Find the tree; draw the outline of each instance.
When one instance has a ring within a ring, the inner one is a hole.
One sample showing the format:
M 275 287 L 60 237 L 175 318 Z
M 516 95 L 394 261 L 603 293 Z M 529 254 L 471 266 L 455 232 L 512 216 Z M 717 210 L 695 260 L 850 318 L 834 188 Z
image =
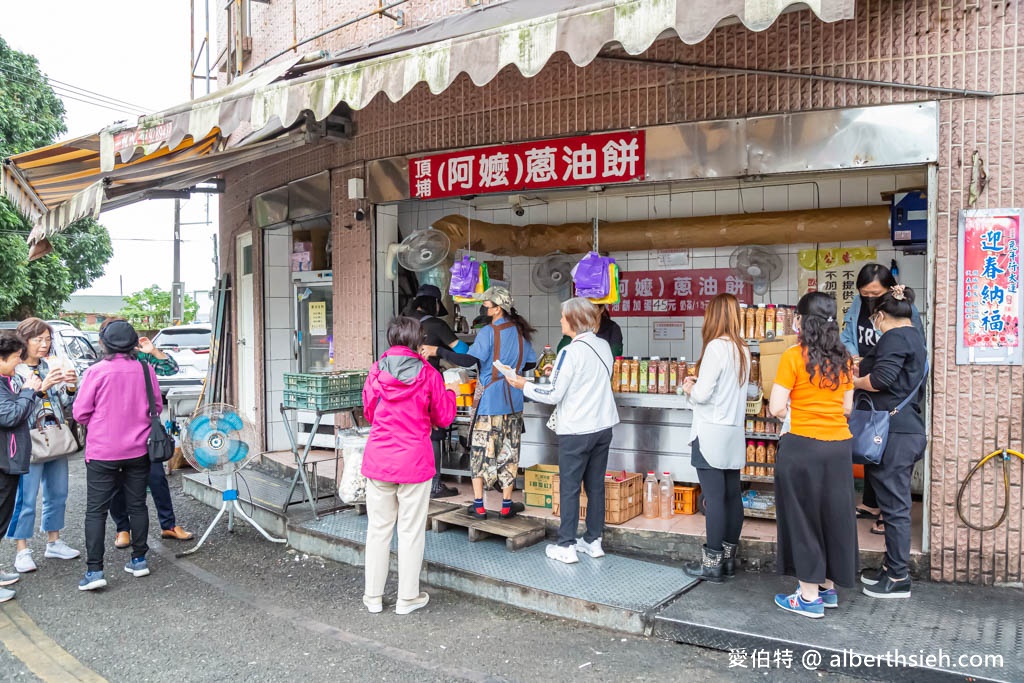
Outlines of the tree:
M 171 322 L 171 295 L 169 291 L 163 290 L 156 284 L 150 287 L 125 297 L 125 303 L 119 314 L 133 324 L 141 329 L 157 329 L 169 326 Z M 188 323 L 194 320 L 198 311 L 198 304 L 194 299 L 186 295 L 184 299 L 184 315 L 183 322 Z
M 54 252 L 29 264 L 26 240 L 31 228 L 27 219 L 5 197 L 0 197 L 0 319 L 22 318 L 33 315 L 46 318 L 56 317 L 72 292 L 86 287 L 102 274 L 113 253 L 109 235 L 104 227 L 91 218 L 82 219 L 72 224 L 64 233 L 50 237 Z M 0 37 L 0 142 L 0 158 L 50 144 L 66 131 L 63 105 L 48 84 L 34 57 L 12 50 Z

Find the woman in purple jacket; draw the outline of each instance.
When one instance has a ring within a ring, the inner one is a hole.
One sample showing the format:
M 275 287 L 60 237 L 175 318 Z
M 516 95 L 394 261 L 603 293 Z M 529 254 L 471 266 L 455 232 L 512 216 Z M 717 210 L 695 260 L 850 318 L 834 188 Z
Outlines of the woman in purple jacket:
M 365 587 L 363 602 L 371 613 L 382 612 L 382 598 L 388 574 L 391 540 L 397 520 L 399 584 L 396 614 L 408 614 L 426 605 L 429 595 L 419 590 L 419 576 L 422 565 L 427 512 L 435 466 L 430 436 L 431 429 L 450 426 L 456 411 L 456 387 L 445 387 L 441 374 L 417 354 L 425 336 L 419 322 L 412 317 L 399 317 L 390 322 L 387 337 L 390 347 L 372 368 L 363 390 L 364 417 L 372 424 L 362 463 L 362 474 L 367 477 L 366 506 L 368 517 L 365 563 Z
M 134 328 L 126 321 L 115 321 L 101 331 L 100 340 L 108 356 L 84 373 L 73 411 L 75 420 L 88 426 L 85 451 L 87 478 L 87 498 L 85 523 L 87 570 L 79 585 L 80 590 L 93 590 L 107 586 L 103 571 L 105 524 L 111 500 L 123 486 L 131 527 L 132 558 L 123 569 L 137 578 L 150 574 L 146 560 L 149 517 L 146 505 L 146 493 L 150 470 L 147 442 L 151 428 L 146 380 L 149 375 L 157 410 L 162 410 L 162 401 L 154 370 L 134 357 L 139 338 Z

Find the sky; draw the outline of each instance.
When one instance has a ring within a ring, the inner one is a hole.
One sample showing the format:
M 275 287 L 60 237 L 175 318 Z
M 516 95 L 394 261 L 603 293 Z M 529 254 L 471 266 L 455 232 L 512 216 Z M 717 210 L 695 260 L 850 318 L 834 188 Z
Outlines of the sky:
M 190 36 L 190 2 L 184 0 L 36 0 L 29 2 L 5 2 L 0 17 L 0 35 L 14 49 L 37 57 L 41 71 L 50 79 L 127 103 L 148 112 L 169 108 L 189 100 Z M 99 220 L 110 231 L 115 251 L 104 276 L 79 294 L 114 295 L 129 294 L 154 284 L 169 290 L 172 278 L 173 200 L 149 200 L 101 214 Z M 215 278 L 212 236 L 216 233 L 217 207 L 215 197 L 208 205 L 211 224 L 207 224 L 207 197 L 197 194 L 182 205 L 182 223 L 204 223 L 182 227 L 181 272 L 186 292 L 211 290 Z M 118 120 L 136 121 L 139 110 L 124 111 L 121 104 L 112 104 L 113 109 L 71 99 L 93 99 L 62 87 L 58 93 L 66 107 L 67 138 L 95 133 Z M 197 42 L 202 40 L 204 2 L 196 2 Z M 196 81 L 196 95 L 205 93 L 205 81 Z M 215 17 L 211 17 L 211 32 L 215 34 Z

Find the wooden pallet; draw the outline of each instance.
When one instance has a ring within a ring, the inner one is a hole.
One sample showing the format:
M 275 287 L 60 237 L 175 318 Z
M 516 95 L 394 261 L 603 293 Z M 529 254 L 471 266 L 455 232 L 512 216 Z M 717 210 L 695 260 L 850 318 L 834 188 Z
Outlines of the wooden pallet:
M 432 518 L 432 528 L 434 532 L 439 533 L 454 527 L 462 527 L 467 528 L 470 543 L 493 536 L 504 537 L 508 551 L 515 551 L 536 544 L 545 537 L 545 529 L 542 521 L 517 516 L 507 520 L 501 520 L 496 512 L 489 512 L 493 517 L 486 520 L 477 520 L 467 514 L 464 507 L 437 515 Z

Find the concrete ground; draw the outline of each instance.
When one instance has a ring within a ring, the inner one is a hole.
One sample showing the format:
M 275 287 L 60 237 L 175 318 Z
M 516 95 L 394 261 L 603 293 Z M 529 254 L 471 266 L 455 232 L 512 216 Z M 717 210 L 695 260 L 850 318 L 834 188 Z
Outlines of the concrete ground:
M 137 579 L 121 570 L 129 551 L 112 548 L 112 526 L 105 567 L 110 587 L 91 594 L 76 590 L 85 562 L 43 559 L 44 536 L 32 541 L 39 570 L 21 578 L 17 600 L 0 606 L 0 676 L 3 680 L 216 681 L 312 680 L 317 681 L 382 680 L 390 681 L 509 680 L 678 680 L 693 677 L 711 681 L 819 680 L 853 681 L 847 676 L 815 672 L 730 668 L 730 654 L 651 638 L 634 637 L 534 614 L 426 586 L 432 597 L 429 606 L 411 615 L 368 614 L 362 606 L 362 569 L 325 561 L 266 542 L 244 524 L 229 535 L 223 522 L 200 552 L 180 561 L 173 556 L 189 544 L 153 541 L 150 556 L 152 575 Z M 85 468 L 80 456 L 73 456 L 65 538 L 74 548 L 84 548 Z M 171 480 L 179 523 L 198 533 L 213 519 L 211 509 L 182 495 L 177 475 Z M 0 564 L 10 569 L 15 548 L 9 541 L 0 545 Z M 156 540 L 158 525 L 151 509 L 151 538 Z

